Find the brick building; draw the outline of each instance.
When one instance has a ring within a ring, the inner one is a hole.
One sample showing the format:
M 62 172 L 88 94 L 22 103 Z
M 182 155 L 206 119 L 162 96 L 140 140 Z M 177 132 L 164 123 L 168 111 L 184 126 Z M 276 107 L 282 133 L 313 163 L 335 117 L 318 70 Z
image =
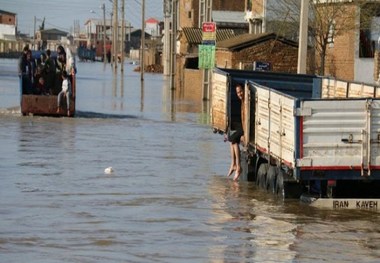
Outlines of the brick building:
M 15 41 L 16 39 L 16 14 L 2 10 L 0 10 L 0 39 L 4 40 Z
M 262 62 L 270 64 L 271 71 L 278 72 L 293 73 L 297 73 L 298 49 L 298 43 L 287 39 L 272 33 L 265 33 L 261 34 L 245 34 L 217 43 L 216 54 L 216 67 L 238 69 L 253 70 L 253 62 Z
M 179 3 L 179 18 L 180 28 L 185 27 L 191 27 L 200 28 L 201 26 L 199 22 L 201 14 L 199 13 L 200 7 L 200 0 L 181 0 Z M 244 12 L 245 2 L 247 0 L 212 0 L 214 1 L 208 0 L 204 0 L 205 4 L 210 4 L 211 9 L 214 11 L 239 11 Z
M 325 75 L 330 75 L 337 78 L 365 82 L 373 82 L 378 80 L 379 73 L 376 66 L 375 53 L 380 35 L 380 30 L 379 26 L 380 20 L 380 1 L 374 1 L 365 5 L 359 5 L 351 1 L 343 1 L 345 6 L 344 16 L 335 18 L 335 23 L 344 23 L 347 28 L 344 33 L 333 37 L 332 42 L 328 47 L 326 52 L 325 67 Z M 350 14 L 364 14 L 369 13 L 365 10 L 370 10 L 373 16 L 369 18 L 369 23 L 366 25 L 362 25 L 363 17 L 359 16 L 353 16 Z

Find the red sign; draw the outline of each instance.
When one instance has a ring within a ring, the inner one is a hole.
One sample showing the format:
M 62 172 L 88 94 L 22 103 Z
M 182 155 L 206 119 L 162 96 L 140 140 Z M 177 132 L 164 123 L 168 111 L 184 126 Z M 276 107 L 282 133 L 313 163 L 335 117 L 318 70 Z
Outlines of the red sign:
M 216 37 L 216 23 L 212 22 L 204 22 L 202 25 L 202 42 L 205 44 L 211 44 L 215 45 Z
M 204 22 L 202 25 L 202 31 L 205 32 L 215 32 L 216 28 L 216 24 L 213 22 Z

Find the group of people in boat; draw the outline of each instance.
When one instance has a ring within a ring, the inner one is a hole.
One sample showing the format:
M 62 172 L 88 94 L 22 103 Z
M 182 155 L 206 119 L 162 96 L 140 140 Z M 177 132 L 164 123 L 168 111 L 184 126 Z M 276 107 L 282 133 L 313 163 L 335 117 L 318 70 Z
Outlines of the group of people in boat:
M 63 98 L 66 98 L 67 115 L 70 116 L 70 98 L 72 95 L 71 83 L 76 70 L 73 57 L 70 51 L 66 52 L 63 46 L 58 46 L 55 55 L 49 49 L 44 52 L 37 52 L 38 58 L 26 45 L 23 49 L 23 52 L 18 61 L 18 71 L 22 86 L 22 95 L 52 95 L 57 96 L 57 113 L 61 113 Z

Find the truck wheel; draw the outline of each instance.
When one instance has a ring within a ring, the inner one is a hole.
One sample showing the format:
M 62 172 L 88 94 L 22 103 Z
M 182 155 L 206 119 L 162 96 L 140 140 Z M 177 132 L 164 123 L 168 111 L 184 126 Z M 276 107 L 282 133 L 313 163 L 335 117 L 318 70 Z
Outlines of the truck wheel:
M 261 188 L 266 189 L 266 182 L 267 172 L 269 167 L 268 163 L 262 163 L 259 167 L 257 174 L 256 184 Z
M 284 199 L 285 195 L 284 188 L 284 184 L 283 173 L 280 169 L 277 174 L 275 190 L 275 193 L 279 198 Z
M 276 180 L 277 172 L 277 167 L 273 166 L 269 166 L 268 173 L 267 171 L 266 185 L 266 189 L 271 193 L 275 193 Z

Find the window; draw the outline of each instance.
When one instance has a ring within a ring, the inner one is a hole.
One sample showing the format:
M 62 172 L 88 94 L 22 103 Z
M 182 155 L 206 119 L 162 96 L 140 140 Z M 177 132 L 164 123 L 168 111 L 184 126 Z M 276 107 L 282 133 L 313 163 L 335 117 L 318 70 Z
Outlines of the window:
M 373 58 L 376 48 L 376 44 L 380 39 L 380 32 L 379 28 L 380 18 L 380 5 L 376 3 L 366 4 L 361 10 L 360 27 L 360 32 L 359 53 L 359 57 L 364 58 Z

